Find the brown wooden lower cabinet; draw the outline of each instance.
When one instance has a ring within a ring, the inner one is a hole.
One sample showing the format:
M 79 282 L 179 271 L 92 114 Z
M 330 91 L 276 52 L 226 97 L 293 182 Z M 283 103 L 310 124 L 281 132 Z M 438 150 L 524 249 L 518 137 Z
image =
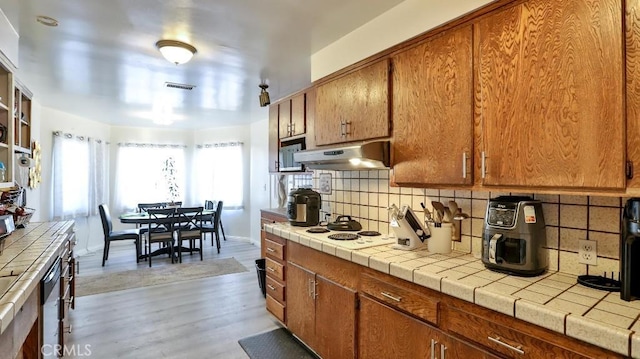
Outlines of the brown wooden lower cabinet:
M 360 296 L 359 330 L 358 341 L 359 358 L 395 358 L 399 359 L 430 358 L 450 359 L 455 358 L 465 359 L 470 358 L 499 358 L 487 352 L 450 336 L 430 325 L 407 315 L 395 309 L 367 296 Z
M 499 358 L 622 358 L 623 356 L 552 331 L 406 281 L 338 258 L 269 234 L 269 240 L 282 244 L 286 261 L 279 262 L 279 251 L 269 252 L 266 257 L 274 256 L 267 266 L 278 264 L 268 276 L 273 287 L 267 295 L 267 309 L 286 325 L 289 330 L 323 358 L 436 358 L 440 359 Z M 282 275 L 282 280 L 273 278 L 274 274 Z
M 356 331 L 355 327 L 356 309 L 356 291 L 347 288 L 293 263 L 287 263 L 287 286 L 288 290 L 287 307 L 287 325 L 289 330 L 324 358 L 355 358 Z

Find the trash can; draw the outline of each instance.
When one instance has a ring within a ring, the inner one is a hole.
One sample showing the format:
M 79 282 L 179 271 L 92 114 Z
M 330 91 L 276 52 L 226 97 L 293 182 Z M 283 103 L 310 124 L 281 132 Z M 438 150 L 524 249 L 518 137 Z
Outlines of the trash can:
M 266 267 L 265 260 L 266 259 L 263 258 L 255 260 L 255 264 L 258 278 L 259 286 L 261 290 L 264 297 L 266 297 Z

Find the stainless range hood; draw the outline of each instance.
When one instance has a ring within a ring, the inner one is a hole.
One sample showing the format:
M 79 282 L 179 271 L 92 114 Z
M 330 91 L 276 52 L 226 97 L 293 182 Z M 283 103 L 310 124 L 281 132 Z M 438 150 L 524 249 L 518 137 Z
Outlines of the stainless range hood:
M 294 153 L 294 161 L 304 164 L 309 169 L 342 170 L 360 170 L 389 169 L 390 159 L 389 152 L 390 145 L 389 141 L 374 141 L 357 145 L 349 145 L 341 147 L 326 148 L 301 151 Z

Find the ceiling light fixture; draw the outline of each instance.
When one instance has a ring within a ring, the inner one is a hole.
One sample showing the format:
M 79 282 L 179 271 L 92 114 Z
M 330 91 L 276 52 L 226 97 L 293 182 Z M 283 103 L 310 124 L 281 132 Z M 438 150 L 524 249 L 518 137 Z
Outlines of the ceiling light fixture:
M 270 104 L 270 98 L 269 93 L 265 90 L 269 87 L 268 86 L 267 84 L 261 84 L 258 86 L 262 89 L 261 90 L 259 97 L 260 105 L 262 107 L 264 107 Z
M 180 41 L 174 40 L 161 40 L 156 43 L 156 46 L 163 56 L 167 60 L 177 65 L 186 63 L 190 60 L 197 51 L 195 47 L 186 43 Z
M 58 20 L 48 16 L 41 15 L 36 17 L 36 21 L 46 26 L 55 27 L 59 25 L 59 24 Z

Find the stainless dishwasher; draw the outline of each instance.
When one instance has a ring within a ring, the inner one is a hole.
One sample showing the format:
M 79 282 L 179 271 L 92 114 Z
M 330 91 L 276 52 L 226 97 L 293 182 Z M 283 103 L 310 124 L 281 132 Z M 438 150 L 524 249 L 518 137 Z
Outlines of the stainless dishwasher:
M 44 358 L 56 358 L 61 356 L 62 349 L 60 341 L 59 329 L 61 305 L 60 300 L 60 294 L 61 262 L 59 257 L 49 269 L 44 277 L 41 281 L 41 306 L 42 310 L 41 314 L 43 331 L 41 352 Z

